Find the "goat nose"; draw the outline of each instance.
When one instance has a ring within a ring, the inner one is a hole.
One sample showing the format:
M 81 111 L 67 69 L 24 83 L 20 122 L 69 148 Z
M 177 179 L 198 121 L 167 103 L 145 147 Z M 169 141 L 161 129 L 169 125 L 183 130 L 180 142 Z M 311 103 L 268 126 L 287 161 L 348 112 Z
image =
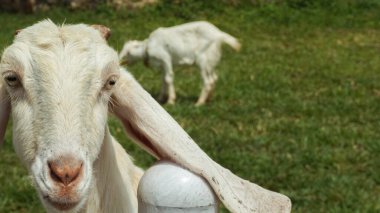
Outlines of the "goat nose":
M 67 186 L 78 178 L 82 172 L 82 169 L 83 161 L 78 160 L 72 157 L 60 157 L 59 159 L 48 161 L 48 165 L 50 170 L 50 175 L 54 182 L 61 183 Z

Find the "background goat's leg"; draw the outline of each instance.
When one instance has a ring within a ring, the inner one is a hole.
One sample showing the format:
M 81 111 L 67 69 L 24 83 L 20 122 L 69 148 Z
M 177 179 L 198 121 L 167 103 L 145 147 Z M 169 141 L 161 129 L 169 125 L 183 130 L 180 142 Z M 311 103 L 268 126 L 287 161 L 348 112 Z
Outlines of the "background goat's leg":
M 211 72 L 207 69 L 209 69 L 207 65 L 208 64 L 201 64 L 200 66 L 202 79 L 203 81 L 203 87 L 200 95 L 197 102 L 196 101 L 196 106 L 199 106 L 204 104 L 207 100 L 211 91 L 212 91 L 214 82 L 212 78 L 209 73 Z
M 168 99 L 167 103 L 170 104 L 174 104 L 175 102 L 176 97 L 175 90 L 173 82 L 174 82 L 174 75 L 171 62 L 172 61 L 168 60 L 164 62 L 164 73 L 165 71 L 164 81 L 167 86 L 168 92 Z
M 162 104 L 166 103 L 168 98 L 167 92 L 168 90 L 168 86 L 165 80 L 166 73 L 162 73 L 162 83 L 161 90 L 160 94 L 158 98 L 158 101 Z

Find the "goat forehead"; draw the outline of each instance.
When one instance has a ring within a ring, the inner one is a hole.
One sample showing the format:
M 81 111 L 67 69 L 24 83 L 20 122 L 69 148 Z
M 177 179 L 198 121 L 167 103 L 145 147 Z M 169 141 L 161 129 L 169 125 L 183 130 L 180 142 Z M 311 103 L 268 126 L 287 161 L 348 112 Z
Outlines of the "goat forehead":
M 31 68 L 30 70 L 25 70 L 24 76 L 25 78 L 25 86 L 29 89 L 35 89 L 38 96 L 50 97 L 48 96 L 59 98 L 70 97 L 74 98 L 80 95 L 83 99 L 86 94 L 89 95 L 97 90 L 101 83 L 99 67 L 97 67 L 95 53 L 91 48 L 79 51 L 75 46 L 76 44 L 67 43 L 65 45 L 51 49 L 43 49 L 35 47 L 30 49 L 30 54 L 32 59 Z
M 53 30 L 46 38 L 40 38 L 36 39 L 32 36 L 27 38 L 27 42 L 21 39 L 21 43 L 29 43 L 28 48 L 32 61 L 33 70 L 41 72 L 53 72 L 66 75 L 71 75 L 80 76 L 81 73 L 89 73 L 88 69 L 95 68 L 97 48 L 90 36 L 79 37 L 74 34 L 71 35 L 70 32 L 63 31 L 59 31 L 55 34 Z
M 27 75 L 32 78 L 48 82 L 53 81 L 59 81 L 55 83 L 73 82 L 90 81 L 95 78 L 100 76 L 100 68 L 98 67 L 96 55 L 96 50 L 89 48 L 78 48 L 77 44 L 69 43 L 52 49 L 30 48 L 30 53 L 32 61 L 31 64 L 31 69 Z
M 101 36 L 99 32 L 91 27 L 83 24 L 71 25 L 66 25 L 58 26 L 49 20 L 45 20 L 24 29 L 17 35 L 15 41 L 27 43 L 33 46 L 48 47 L 59 45 L 66 43 L 76 43 L 74 42 L 84 43 L 86 41 L 96 45 L 98 43 L 105 43 L 105 40 Z
M 91 88 L 98 86 L 100 79 L 100 73 L 105 59 L 100 59 L 98 55 L 108 55 L 106 54 L 99 54 L 99 51 L 104 51 L 105 42 L 97 31 L 83 24 L 62 26 L 57 26 L 50 21 L 44 21 L 25 29 L 15 38 L 14 46 L 15 51 L 9 51 L 15 58 L 19 57 L 20 53 L 24 54 L 27 62 L 24 66 L 24 73 L 26 84 L 32 84 L 31 88 L 37 88 L 39 95 L 41 92 L 52 93 L 61 93 L 71 89 L 77 93 L 83 91 L 92 91 Z
M 66 76 L 71 72 L 77 76 L 81 73 L 88 73 L 87 69 L 95 66 L 97 61 L 97 52 L 104 50 L 106 43 L 98 31 L 84 24 L 57 26 L 49 20 L 45 20 L 22 30 L 19 35 L 16 36 L 14 43 L 24 49 L 24 51 L 29 51 L 32 59 L 32 64 L 35 69 L 38 68 L 40 72 L 46 70 L 50 72 L 56 72 L 60 73 L 64 72 Z

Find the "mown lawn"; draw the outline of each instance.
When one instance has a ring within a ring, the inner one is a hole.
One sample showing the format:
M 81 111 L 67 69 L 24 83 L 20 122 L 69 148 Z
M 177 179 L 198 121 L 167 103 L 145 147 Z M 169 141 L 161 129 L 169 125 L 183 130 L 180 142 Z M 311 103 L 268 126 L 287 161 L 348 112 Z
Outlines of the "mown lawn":
M 48 17 L 57 23 L 95 23 L 107 25 L 114 31 L 109 44 L 119 51 L 127 39 L 145 39 L 156 27 L 173 25 L 195 20 L 208 20 L 223 30 L 239 38 L 244 46 L 238 54 L 226 46 L 222 60 L 218 67 L 219 79 L 216 91 L 211 103 L 199 108 L 193 106 L 200 92 L 201 84 L 199 72 L 196 68 L 176 68 L 176 85 L 178 100 L 176 106 L 164 106 L 204 150 L 218 162 L 238 175 L 269 189 L 286 194 L 292 199 L 294 212 L 380 212 L 380 167 L 380 37 L 380 7 L 365 7 L 341 10 L 317 8 L 296 9 L 282 6 L 271 6 L 255 7 L 244 5 L 233 7 L 220 3 L 203 3 L 197 0 L 189 3 L 161 4 L 136 11 L 115 11 L 102 7 L 92 12 L 88 11 L 71 12 L 62 8 L 32 15 L 10 14 L 0 14 L 0 50 L 11 43 L 14 31 Z M 5 144 L 0 152 L 0 212 L 39 212 L 43 211 L 26 171 L 14 153 L 11 143 L 11 129 L 8 128 Z M 111 130 L 140 166 L 147 168 L 155 161 L 126 138 L 119 122 L 111 117 Z M 128 69 L 155 98 L 160 90 L 161 77 L 159 73 L 139 65 Z

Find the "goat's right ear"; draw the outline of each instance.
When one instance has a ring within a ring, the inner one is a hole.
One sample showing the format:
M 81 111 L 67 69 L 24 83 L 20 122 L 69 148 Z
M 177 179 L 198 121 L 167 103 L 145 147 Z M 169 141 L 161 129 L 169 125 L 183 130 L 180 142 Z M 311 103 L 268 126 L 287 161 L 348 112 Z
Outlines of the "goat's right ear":
M 3 81 L 4 80 L 0 79 L 0 146 L 1 146 L 4 140 L 5 133 L 9 116 L 11 109 L 10 100 Z

